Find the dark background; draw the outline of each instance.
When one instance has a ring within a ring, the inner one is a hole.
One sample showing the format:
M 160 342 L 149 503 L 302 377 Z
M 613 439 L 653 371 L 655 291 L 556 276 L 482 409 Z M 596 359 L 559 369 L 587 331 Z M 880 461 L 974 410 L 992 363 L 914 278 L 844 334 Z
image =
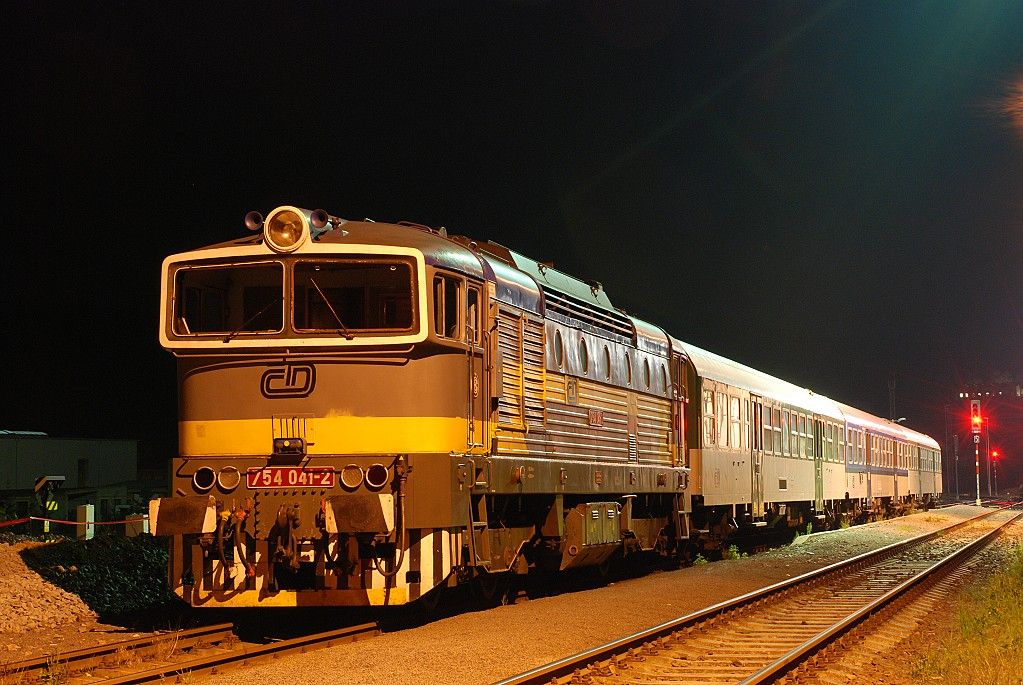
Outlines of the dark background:
M 25 2 L 5 4 L 0 21 L 3 86 L 3 400 L 0 429 L 43 430 L 53 435 L 140 438 L 148 465 L 163 462 L 175 450 L 175 363 L 157 344 L 159 263 L 166 254 L 243 235 L 243 214 L 289 203 L 353 218 L 409 219 L 500 242 L 574 275 L 601 280 L 614 303 L 691 342 L 877 414 L 889 416 L 889 383 L 895 380 L 895 414 L 938 438 L 964 426 L 965 402 L 953 401 L 963 383 L 1020 376 L 1023 129 L 1010 110 L 1023 118 L 1023 4 L 1016 2 L 682 2 L 251 3 Z M 1009 433 L 1011 402 L 991 438 L 1006 445 L 1009 469 L 1023 461 L 1023 442 Z

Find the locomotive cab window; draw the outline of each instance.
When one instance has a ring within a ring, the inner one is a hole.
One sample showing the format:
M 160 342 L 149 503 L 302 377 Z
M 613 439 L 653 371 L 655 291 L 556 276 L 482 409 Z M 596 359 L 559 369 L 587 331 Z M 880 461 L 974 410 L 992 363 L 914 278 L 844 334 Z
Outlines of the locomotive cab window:
M 459 303 L 462 284 L 460 279 L 447 276 L 437 276 L 434 280 L 434 332 L 441 337 L 462 340 L 459 327 L 460 313 Z
M 175 275 L 174 334 L 189 335 L 245 333 L 271 333 L 282 331 L 284 306 L 283 287 L 283 267 L 280 263 L 181 268 Z
M 479 345 L 480 339 L 480 298 L 480 289 L 476 287 L 469 287 L 467 290 L 467 305 L 466 310 L 468 333 L 470 341 Z
M 337 334 L 349 336 L 359 332 L 406 332 L 413 326 L 413 267 L 404 261 L 365 259 L 341 261 L 297 262 L 294 269 L 294 325 L 297 330 Z

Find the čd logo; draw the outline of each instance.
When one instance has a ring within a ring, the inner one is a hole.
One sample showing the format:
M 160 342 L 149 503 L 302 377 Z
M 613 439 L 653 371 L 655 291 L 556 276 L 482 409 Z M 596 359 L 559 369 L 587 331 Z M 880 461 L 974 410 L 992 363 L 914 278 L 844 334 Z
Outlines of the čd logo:
M 261 392 L 264 397 L 271 398 L 299 398 L 306 397 L 312 393 L 315 385 L 315 366 L 308 364 L 290 364 L 285 366 L 268 368 L 263 374 L 261 380 Z

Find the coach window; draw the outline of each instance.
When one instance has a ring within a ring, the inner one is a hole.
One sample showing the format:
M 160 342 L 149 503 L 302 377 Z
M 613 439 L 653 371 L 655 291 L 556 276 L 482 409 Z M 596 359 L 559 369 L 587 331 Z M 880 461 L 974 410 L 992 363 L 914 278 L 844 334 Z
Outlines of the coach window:
M 795 455 L 800 459 L 805 455 L 806 447 L 806 417 L 802 414 L 798 414 L 796 419 L 793 423 L 793 429 L 796 434 L 794 438 L 795 443 L 794 448 Z
M 714 446 L 716 431 L 715 424 L 714 396 L 712 391 L 708 390 L 703 390 L 704 436 L 704 446 Z
M 438 336 L 447 338 L 460 339 L 459 330 L 459 293 L 461 286 L 460 280 L 446 276 L 437 276 L 434 280 L 434 330 Z
M 750 407 L 750 403 L 749 399 L 744 399 L 743 424 L 743 429 L 742 434 L 744 437 L 744 447 L 749 448 L 753 447 L 749 443 L 751 433 L 750 426 L 751 422 Z M 760 448 L 763 449 L 762 438 Z
M 773 453 L 774 449 L 774 444 L 772 422 L 772 410 L 768 407 L 764 407 L 762 411 L 763 433 L 763 450 L 768 453 Z
M 774 450 L 776 454 L 780 454 L 782 452 L 781 421 L 781 410 L 776 408 L 772 410 L 773 418 L 772 424 L 775 435 L 774 438 Z
M 608 346 L 604 344 L 603 352 L 605 371 L 605 376 L 606 380 L 610 381 L 612 376 L 612 367 L 610 351 Z
M 556 329 L 554 337 L 554 351 L 556 364 L 559 369 L 563 369 L 564 359 L 564 352 L 562 336 L 560 330 Z
M 719 392 L 716 397 L 716 406 L 719 412 L 718 421 L 718 433 L 717 438 L 719 447 L 728 447 L 728 441 L 729 423 L 727 397 L 725 393 Z
M 589 370 L 589 365 L 588 350 L 585 338 L 579 338 L 579 352 L 581 373 L 587 374 Z
M 739 397 L 729 396 L 730 409 L 729 413 L 730 419 L 731 432 L 730 439 L 730 443 L 732 447 L 737 449 L 741 447 L 741 430 L 740 401 Z
M 816 442 L 815 437 L 815 421 L 810 415 L 806 419 L 806 445 L 805 456 L 811 459 L 815 457 Z
M 781 443 L 782 447 L 781 450 L 783 454 L 787 456 L 790 452 L 790 438 L 789 427 L 790 417 L 789 412 L 785 409 L 782 416 L 782 424 Z

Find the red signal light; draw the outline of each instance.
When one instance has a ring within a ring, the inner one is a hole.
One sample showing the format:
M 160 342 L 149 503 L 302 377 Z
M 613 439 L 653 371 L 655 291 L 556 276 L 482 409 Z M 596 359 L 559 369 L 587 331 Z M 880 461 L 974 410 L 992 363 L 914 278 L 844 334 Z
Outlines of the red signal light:
M 971 412 L 971 429 L 973 434 L 979 434 L 981 431 L 983 419 L 982 418 L 980 402 L 979 400 L 971 400 L 970 408 Z
M 1000 458 L 1000 454 L 998 450 L 993 450 L 992 453 L 992 457 L 994 460 L 998 460 Z

